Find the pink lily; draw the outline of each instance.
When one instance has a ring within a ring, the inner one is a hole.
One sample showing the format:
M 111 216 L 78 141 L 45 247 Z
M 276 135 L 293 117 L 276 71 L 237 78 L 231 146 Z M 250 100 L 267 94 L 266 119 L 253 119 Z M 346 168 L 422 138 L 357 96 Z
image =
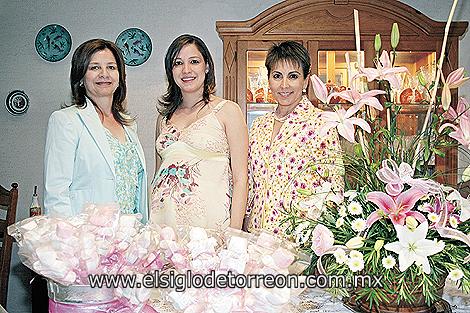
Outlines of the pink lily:
M 394 89 L 400 89 L 400 83 L 395 74 L 399 73 L 408 72 L 408 69 L 405 67 L 392 67 L 388 52 L 384 50 L 381 55 L 379 62 L 376 62 L 376 68 L 360 68 L 360 74 L 355 75 L 358 77 L 362 76 L 366 76 L 369 82 L 370 82 L 376 79 L 381 80 L 387 80 Z
M 310 76 L 310 77 L 315 96 L 318 97 L 316 98 L 322 102 L 322 103 L 327 104 L 327 98 L 328 92 L 326 86 L 320 79 L 316 74 L 314 74 Z
M 459 87 L 463 85 L 470 77 L 464 77 L 464 68 L 462 67 L 455 70 L 449 74 L 447 78 L 445 83 L 449 86 L 450 89 L 454 89 Z
M 385 91 L 379 90 L 372 90 L 364 93 L 360 93 L 355 90 L 344 90 L 346 91 L 332 93 L 332 94 L 328 96 L 328 103 L 332 97 L 340 97 L 350 102 L 360 110 L 364 104 L 371 106 L 378 110 L 383 110 L 383 107 L 375 96 L 386 93 Z
M 468 102 L 465 98 L 461 97 L 460 96 L 457 106 L 457 112 L 453 107 L 449 107 L 449 110 L 443 113 L 443 117 L 449 120 L 454 121 L 459 121 L 460 116 L 464 115 L 464 114 L 470 117 L 470 111 L 469 113 L 470 106 Z
M 354 125 L 358 125 L 360 127 L 364 130 L 370 133 L 371 129 L 369 125 L 365 120 L 360 118 L 351 117 L 360 109 L 354 106 L 352 106 L 346 111 L 343 107 L 334 112 L 323 112 L 322 117 L 326 122 L 321 128 L 319 134 L 322 137 L 326 135 L 328 131 L 332 128 L 337 127 L 338 133 L 347 140 L 352 143 L 355 143 L 354 134 L 355 132 Z
M 445 201 L 443 205 L 437 196 L 434 205 L 428 205 L 423 207 L 422 211 L 428 213 L 433 213 L 442 217 L 440 220 L 436 222 L 431 224 L 430 227 L 438 227 L 436 226 L 445 227 L 449 224 L 449 218 L 454 217 L 458 223 L 460 220 L 460 216 L 454 213 L 456 206 L 449 201 Z M 440 223 L 440 222 L 444 225 L 436 225 Z
M 443 109 L 447 111 L 449 109 L 451 101 L 451 94 L 450 89 L 454 89 L 459 87 L 463 85 L 470 77 L 464 77 L 464 68 L 462 67 L 450 73 L 444 83 L 442 90 L 442 99 L 441 97 Z
M 412 216 L 422 223 L 427 220 L 422 213 L 415 211 L 411 211 L 416 203 L 425 193 L 417 188 L 412 188 L 404 192 L 393 198 L 387 194 L 382 192 L 371 192 L 367 194 L 367 200 L 377 205 L 379 209 L 371 214 L 369 216 L 366 221 L 368 228 L 382 217 L 386 216 L 391 220 L 393 224 L 404 225 L 407 216 Z
M 450 127 L 455 130 L 449 134 L 450 137 L 455 139 L 456 140 L 461 144 L 466 147 L 470 149 L 470 117 L 466 115 L 462 115 L 459 120 L 459 128 L 455 125 L 450 123 L 446 123 L 442 125 L 439 129 L 439 133 L 444 129 L 448 127 Z
M 448 201 L 454 201 L 457 205 L 461 212 L 459 217 L 459 221 L 464 222 L 469 219 L 470 219 L 470 199 L 462 197 L 459 192 L 454 190 L 447 198 Z

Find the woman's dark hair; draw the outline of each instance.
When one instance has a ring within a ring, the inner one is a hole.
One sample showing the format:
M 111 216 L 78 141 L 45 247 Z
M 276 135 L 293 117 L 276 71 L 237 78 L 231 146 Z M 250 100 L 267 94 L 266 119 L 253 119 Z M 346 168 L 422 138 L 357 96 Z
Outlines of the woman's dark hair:
M 207 67 L 207 71 L 204 82 L 203 91 L 203 98 L 199 101 L 203 101 L 206 105 L 210 100 L 210 96 L 215 93 L 215 78 L 214 63 L 208 48 L 201 39 L 193 35 L 187 34 L 183 34 L 176 38 L 171 44 L 166 52 L 165 61 L 165 68 L 168 84 L 167 91 L 158 102 L 161 106 L 158 110 L 161 115 L 167 120 L 171 118 L 173 114 L 183 101 L 181 90 L 175 81 L 172 72 L 175 60 L 183 47 L 189 44 L 194 44 L 202 56 Z
M 309 54 L 306 48 L 302 45 L 297 42 L 293 41 L 285 41 L 278 44 L 274 44 L 268 51 L 265 62 L 265 65 L 268 71 L 268 76 L 270 75 L 272 68 L 280 62 L 289 62 L 302 68 L 304 80 L 308 77 L 310 70 L 311 62 Z
M 124 103 L 127 94 L 126 79 L 125 65 L 121 50 L 112 42 L 102 39 L 91 39 L 81 44 L 75 51 L 72 58 L 70 78 L 70 81 L 72 93 L 72 105 L 75 105 L 80 108 L 84 107 L 86 104 L 86 90 L 83 81 L 85 75 L 92 57 L 96 52 L 108 49 L 112 52 L 115 58 L 119 75 L 119 84 L 113 95 L 113 101 L 111 110 L 114 117 L 118 122 L 124 125 L 129 125 L 134 120 L 126 116 L 127 112 Z M 93 100 L 89 98 L 90 101 L 96 106 Z

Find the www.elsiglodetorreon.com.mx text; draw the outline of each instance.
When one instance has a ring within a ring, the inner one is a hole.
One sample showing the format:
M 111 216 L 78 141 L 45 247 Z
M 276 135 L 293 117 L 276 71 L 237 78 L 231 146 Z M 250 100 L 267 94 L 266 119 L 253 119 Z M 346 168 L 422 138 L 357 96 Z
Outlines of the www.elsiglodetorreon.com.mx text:
M 381 277 L 365 275 L 356 275 L 351 277 L 347 277 L 343 275 L 315 275 L 301 276 L 293 274 L 284 275 L 282 274 L 237 274 L 230 272 L 218 272 L 212 271 L 206 274 L 195 273 L 188 271 L 183 274 L 176 273 L 172 271 L 166 272 L 155 271 L 144 275 L 120 274 L 110 274 L 88 275 L 90 287 L 98 288 L 171 288 L 177 291 L 183 291 L 189 288 L 258 288 L 262 287 L 267 288 L 325 288 L 344 287 L 348 288 L 355 287 L 382 287 Z

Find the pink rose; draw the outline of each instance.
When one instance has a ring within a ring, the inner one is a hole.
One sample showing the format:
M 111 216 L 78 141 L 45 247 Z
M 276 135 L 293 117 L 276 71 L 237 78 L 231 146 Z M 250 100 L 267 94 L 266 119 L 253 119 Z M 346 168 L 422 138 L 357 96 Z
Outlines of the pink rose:
M 320 256 L 333 246 L 334 242 L 334 236 L 333 234 L 328 228 L 321 224 L 317 224 L 312 233 L 312 244 L 311 248 L 315 253 L 318 256 Z

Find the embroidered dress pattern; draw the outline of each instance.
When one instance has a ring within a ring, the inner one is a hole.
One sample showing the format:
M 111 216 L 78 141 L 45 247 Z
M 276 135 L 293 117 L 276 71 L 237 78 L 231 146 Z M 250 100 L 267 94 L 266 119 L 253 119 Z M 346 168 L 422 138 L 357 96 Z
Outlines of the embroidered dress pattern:
M 171 197 L 176 202 L 181 205 L 186 205 L 190 203 L 190 196 L 194 191 L 198 185 L 195 181 L 196 178 L 200 176 L 199 172 L 197 168 L 197 163 L 193 165 L 188 165 L 183 163 L 181 164 L 171 164 L 170 166 L 163 169 L 155 182 L 156 188 L 161 188 L 161 196 L 160 200 L 162 203 L 165 197 Z
M 134 214 L 138 213 L 138 196 L 137 198 L 138 180 L 139 174 L 144 171 L 136 149 L 136 143 L 130 141 L 129 136 L 126 136 L 127 141 L 124 143 L 119 142 L 119 140 L 112 135 L 109 130 L 105 128 L 106 136 L 111 150 L 114 157 L 114 162 L 116 177 L 116 186 L 115 190 L 119 205 L 123 214 Z

